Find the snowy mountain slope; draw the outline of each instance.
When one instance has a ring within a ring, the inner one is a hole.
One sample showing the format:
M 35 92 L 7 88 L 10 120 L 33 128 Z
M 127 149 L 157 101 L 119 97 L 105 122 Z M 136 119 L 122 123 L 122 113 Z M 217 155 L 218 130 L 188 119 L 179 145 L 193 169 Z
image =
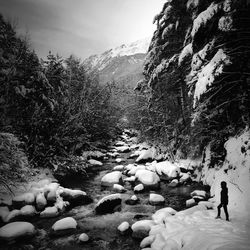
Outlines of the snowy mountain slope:
M 137 41 L 130 44 L 124 44 L 118 47 L 108 50 L 103 53 L 99 55 L 95 55 L 88 57 L 90 58 L 85 59 L 83 63 L 87 71 L 87 73 L 96 75 L 97 73 L 102 84 L 103 83 L 113 80 L 120 82 L 121 81 L 126 81 L 126 77 L 129 81 L 135 82 L 141 78 L 142 71 L 146 53 L 150 42 L 149 38 Z

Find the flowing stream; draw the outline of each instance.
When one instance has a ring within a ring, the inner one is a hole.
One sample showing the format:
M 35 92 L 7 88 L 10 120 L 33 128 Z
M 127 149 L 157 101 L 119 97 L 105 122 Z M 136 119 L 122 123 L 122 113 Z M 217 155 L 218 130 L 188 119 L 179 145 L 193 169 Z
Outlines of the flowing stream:
M 94 200 L 91 204 L 76 207 L 64 213 L 59 217 L 48 219 L 37 218 L 31 222 L 38 228 L 38 236 L 31 241 L 31 246 L 26 243 L 22 248 L 22 243 L 18 245 L 13 245 L 6 249 L 60 249 L 75 250 L 79 249 L 92 250 L 99 250 L 103 249 L 112 250 L 127 250 L 140 249 L 139 245 L 141 240 L 132 238 L 131 234 L 123 236 L 118 232 L 117 227 L 124 221 L 128 221 L 130 225 L 141 219 L 150 219 L 152 214 L 157 210 L 163 207 L 172 207 L 178 211 L 185 208 L 185 201 L 189 198 L 192 191 L 197 188 L 197 184 L 193 184 L 186 186 L 181 186 L 173 188 L 169 187 L 166 182 L 161 182 L 160 189 L 155 191 L 165 197 L 165 206 L 151 206 L 148 201 L 150 191 L 146 191 L 142 193 L 136 194 L 140 201 L 138 205 L 127 205 L 124 201 L 134 194 L 132 187 L 126 185 L 127 192 L 122 194 L 123 198 L 121 209 L 111 214 L 101 215 L 96 215 L 94 211 L 95 205 L 101 198 L 110 194 L 115 193 L 111 188 L 105 188 L 101 187 L 101 179 L 104 175 L 112 170 L 114 166 L 122 164 L 126 165 L 135 161 L 127 157 L 132 153 L 121 153 L 121 158 L 125 159 L 125 162 L 117 164 L 114 159 L 110 158 L 104 162 L 104 165 L 97 171 L 90 173 L 88 177 L 84 179 L 70 179 L 63 183 L 61 183 L 63 187 L 82 189 Z M 50 237 L 51 226 L 58 220 L 70 216 L 74 217 L 79 225 L 77 230 L 74 234 L 57 237 Z M 87 233 L 90 238 L 89 242 L 80 245 L 77 239 L 81 233 Z

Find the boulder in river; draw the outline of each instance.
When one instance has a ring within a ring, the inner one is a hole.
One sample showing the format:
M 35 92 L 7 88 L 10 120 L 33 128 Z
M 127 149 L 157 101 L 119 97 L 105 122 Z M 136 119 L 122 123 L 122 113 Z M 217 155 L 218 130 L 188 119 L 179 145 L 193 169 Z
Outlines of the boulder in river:
M 58 216 L 59 214 L 58 208 L 55 206 L 51 207 L 44 208 L 46 209 L 40 213 L 40 217 L 43 218 L 52 218 Z
M 36 232 L 35 228 L 31 223 L 25 222 L 11 222 L 13 223 L 9 223 L 4 226 L 0 228 L 0 240 L 7 241 L 9 242 L 15 240 L 22 239 L 26 239 L 34 236 Z
M 119 225 L 117 229 L 118 229 L 119 232 L 123 235 L 124 235 L 129 232 L 130 226 L 128 222 L 126 221 L 123 222 Z
M 122 173 L 119 171 L 114 171 L 112 172 L 111 172 L 103 176 L 101 180 L 101 185 L 104 186 L 113 186 L 113 184 L 122 184 Z
M 68 201 L 70 203 L 70 207 L 71 207 L 88 204 L 92 202 L 92 200 L 84 191 L 80 190 L 75 190 L 67 188 L 61 188 L 59 192 L 61 197 L 62 197 L 64 201 Z
M 158 194 L 152 193 L 151 192 L 149 199 L 149 203 L 152 205 L 157 205 L 155 206 L 159 205 L 163 205 L 165 202 L 165 200 L 163 196 Z
M 119 193 L 123 193 L 127 191 L 126 190 L 122 185 L 118 184 L 114 184 L 113 186 L 113 190 Z
M 18 209 L 26 205 L 33 205 L 35 202 L 35 197 L 34 193 L 25 193 L 14 197 L 12 201 L 13 206 L 14 208 L 18 208 Z
M 89 162 L 88 163 L 93 166 L 102 166 L 103 164 L 103 163 L 97 160 L 91 159 L 87 161 Z
M 131 226 L 133 232 L 132 237 L 142 239 L 146 237 L 146 235 L 147 237 L 149 232 L 151 228 L 151 227 L 155 225 L 154 221 L 150 220 L 140 220 L 142 221 L 138 221 L 133 224 L 132 227 Z
M 135 194 L 137 191 L 137 193 L 145 191 L 144 190 L 144 185 L 143 184 L 139 184 L 135 186 L 134 189 Z
M 118 194 L 113 194 L 103 197 L 96 205 L 95 210 L 97 214 L 101 214 L 112 213 L 115 211 L 116 207 L 121 205 L 122 197 L 121 199 L 121 194 L 116 193 Z
M 159 176 L 155 173 L 148 170 L 138 170 L 135 175 L 140 182 L 144 185 L 144 187 L 151 189 L 155 189 L 159 187 L 160 180 Z
M 37 212 L 34 206 L 30 205 L 25 205 L 27 206 L 22 207 L 20 211 L 22 216 L 26 218 L 29 218 L 34 216 L 38 213 Z
M 80 243 L 84 243 L 88 241 L 89 241 L 89 237 L 86 233 L 82 233 L 79 237 L 78 240 L 79 238 Z
M 156 149 L 154 147 L 144 150 L 142 150 L 140 154 L 136 160 L 136 162 L 142 162 L 150 160 L 153 160 L 155 158 L 156 154 Z
M 77 227 L 77 223 L 75 219 L 71 217 L 67 217 L 60 220 L 59 220 L 53 224 L 51 234 L 53 236 L 60 236 L 74 233 Z

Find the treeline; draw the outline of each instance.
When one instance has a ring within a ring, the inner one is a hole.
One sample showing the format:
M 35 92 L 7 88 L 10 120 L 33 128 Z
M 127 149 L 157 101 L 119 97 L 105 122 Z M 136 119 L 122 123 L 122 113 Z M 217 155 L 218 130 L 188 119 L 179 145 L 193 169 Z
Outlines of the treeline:
M 121 115 L 119 109 L 111 96 L 112 92 L 111 86 L 104 85 L 100 85 L 97 78 L 92 78 L 86 74 L 80 60 L 74 56 L 64 59 L 57 55 L 49 54 L 46 60 L 40 60 L 27 41 L 17 35 L 12 25 L 8 22 L 0 14 L 0 132 L 5 136 L 1 137 L 1 149 L 0 153 L 1 167 L 0 171 L 3 171 L 3 162 L 7 162 L 6 155 L 10 154 L 11 148 L 9 146 L 9 152 L 5 151 L 4 145 L 6 136 L 10 139 L 12 134 L 23 142 L 23 151 L 27 153 L 30 164 L 45 167 L 51 167 L 52 162 L 59 157 L 68 157 L 74 155 L 81 155 L 82 151 L 93 148 L 99 143 L 114 137 L 117 130 L 117 122 Z
M 200 156 L 207 145 L 211 146 L 213 164 L 223 161 L 225 154 L 223 146 L 228 137 L 236 135 L 239 131 L 249 126 L 250 80 L 250 46 L 250 29 L 250 20 L 249 16 L 250 8 L 249 1 L 242 0 L 238 1 L 213 1 L 177 0 L 175 1 L 166 1 L 161 12 L 156 16 L 154 21 L 157 25 L 149 49 L 144 69 L 145 81 L 138 82 L 137 91 L 140 96 L 137 103 L 137 108 L 133 113 L 133 123 L 141 132 L 143 138 L 168 145 L 174 156 Z

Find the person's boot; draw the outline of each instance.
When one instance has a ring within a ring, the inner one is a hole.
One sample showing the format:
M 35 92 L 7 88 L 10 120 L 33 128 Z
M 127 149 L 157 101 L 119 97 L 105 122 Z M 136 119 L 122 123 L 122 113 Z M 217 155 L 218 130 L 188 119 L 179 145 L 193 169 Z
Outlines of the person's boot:
M 221 218 L 218 214 L 215 218 L 216 219 L 220 219 Z

